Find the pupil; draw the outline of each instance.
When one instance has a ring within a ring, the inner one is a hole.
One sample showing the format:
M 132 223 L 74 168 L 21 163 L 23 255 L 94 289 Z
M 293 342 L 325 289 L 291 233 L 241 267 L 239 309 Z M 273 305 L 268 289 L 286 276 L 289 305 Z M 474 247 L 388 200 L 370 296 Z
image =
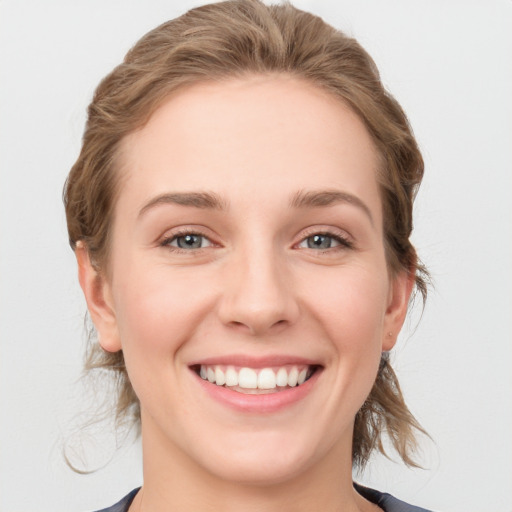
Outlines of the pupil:
M 311 248 L 330 248 L 331 244 L 331 237 L 324 235 L 314 235 L 308 239 L 308 247 Z
M 200 248 L 201 246 L 201 236 L 197 235 L 185 235 L 180 237 L 179 237 L 177 241 L 177 245 L 181 248 Z

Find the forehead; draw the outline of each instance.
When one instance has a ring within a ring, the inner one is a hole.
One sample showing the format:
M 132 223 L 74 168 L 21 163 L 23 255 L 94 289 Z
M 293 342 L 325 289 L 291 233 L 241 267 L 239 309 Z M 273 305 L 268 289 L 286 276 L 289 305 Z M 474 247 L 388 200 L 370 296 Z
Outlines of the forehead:
M 352 194 L 379 201 L 376 177 L 378 158 L 374 144 L 362 121 L 344 102 L 314 85 L 290 76 L 256 76 L 193 85 L 173 93 L 154 113 L 146 125 L 123 140 L 121 154 L 121 168 L 124 175 L 120 201 L 128 195 L 131 202 L 142 201 L 167 189 L 171 191 L 211 190 L 227 196 L 228 200 L 276 197 L 281 193 L 287 197 L 296 190 L 317 188 L 341 189 Z

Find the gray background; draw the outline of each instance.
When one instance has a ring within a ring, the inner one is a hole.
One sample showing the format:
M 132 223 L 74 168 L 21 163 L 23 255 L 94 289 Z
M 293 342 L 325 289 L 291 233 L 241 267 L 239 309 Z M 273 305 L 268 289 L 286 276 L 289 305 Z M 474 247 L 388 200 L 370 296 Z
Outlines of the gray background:
M 417 202 L 415 243 L 437 282 L 417 329 L 417 311 L 401 337 L 394 361 L 409 404 L 435 441 L 422 443 L 426 470 L 411 470 L 378 457 L 360 480 L 421 505 L 448 512 L 512 511 L 512 345 L 511 341 L 512 235 L 512 2 L 505 0 L 474 1 L 410 0 L 381 1 L 303 0 L 295 4 L 320 15 L 332 24 L 356 36 L 377 61 L 384 81 L 408 113 L 426 158 L 427 174 Z M 98 80 L 120 61 L 127 49 L 147 30 L 199 3 L 190 1 L 138 0 L 2 0 L 0 8 L 0 511 L 84 511 L 109 505 L 141 482 L 140 447 L 129 443 L 115 454 L 108 424 L 99 427 L 103 434 L 89 438 L 90 428 L 77 437 L 71 434 L 97 399 L 77 383 L 82 364 L 84 303 L 78 286 L 73 255 L 68 247 L 61 197 L 63 181 L 79 150 L 85 110 Z M 108 465 L 90 475 L 76 475 L 63 463 L 62 448 L 65 443 L 82 448 L 90 465 Z

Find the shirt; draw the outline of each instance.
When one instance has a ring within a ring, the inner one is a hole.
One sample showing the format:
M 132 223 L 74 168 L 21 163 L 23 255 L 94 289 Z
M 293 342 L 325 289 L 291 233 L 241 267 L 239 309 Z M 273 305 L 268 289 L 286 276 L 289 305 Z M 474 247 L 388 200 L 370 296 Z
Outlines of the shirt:
M 358 484 L 353 484 L 357 491 L 357 492 L 369 501 L 377 505 L 385 512 L 431 512 L 426 509 L 414 506 L 406 503 L 386 493 L 382 493 L 373 489 L 367 488 Z M 97 511 L 98 512 L 127 512 L 139 488 L 132 491 L 116 504 L 110 507 Z

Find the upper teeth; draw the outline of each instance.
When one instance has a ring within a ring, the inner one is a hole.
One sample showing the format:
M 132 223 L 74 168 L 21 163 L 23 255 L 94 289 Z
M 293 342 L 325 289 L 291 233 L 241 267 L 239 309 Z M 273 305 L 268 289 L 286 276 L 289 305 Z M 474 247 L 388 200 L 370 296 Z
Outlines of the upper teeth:
M 200 377 L 220 386 L 237 387 L 248 389 L 275 389 L 276 387 L 295 386 L 303 384 L 308 376 L 308 366 L 292 366 L 273 368 L 254 369 L 247 367 L 236 368 L 233 366 L 209 365 L 200 365 Z

